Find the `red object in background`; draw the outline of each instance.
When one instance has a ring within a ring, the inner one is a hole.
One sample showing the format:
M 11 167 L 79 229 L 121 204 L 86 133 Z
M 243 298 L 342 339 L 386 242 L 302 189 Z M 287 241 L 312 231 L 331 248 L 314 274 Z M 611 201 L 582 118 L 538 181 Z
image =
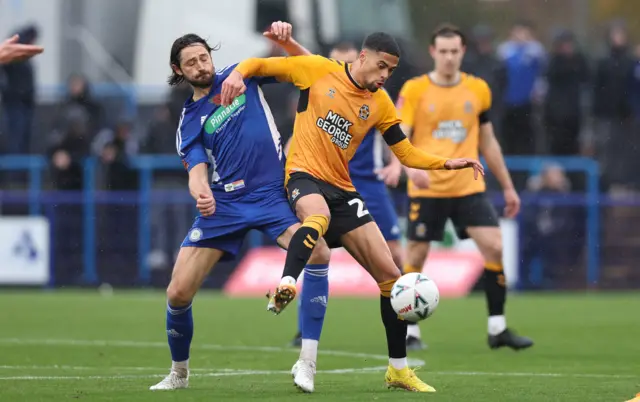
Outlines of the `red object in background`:
M 279 283 L 286 255 L 283 250 L 273 247 L 252 249 L 243 259 L 225 285 L 224 292 L 229 296 L 245 297 L 264 296 L 268 290 L 273 290 Z M 438 285 L 440 296 L 445 298 L 462 297 L 470 292 L 483 271 L 483 260 L 480 254 L 476 252 L 445 250 L 435 250 L 430 253 L 424 272 Z M 333 250 L 329 270 L 329 280 L 330 296 L 350 296 L 371 297 L 379 295 L 379 289 L 376 283 L 364 269 L 344 250 Z M 298 281 L 300 290 L 302 281 Z

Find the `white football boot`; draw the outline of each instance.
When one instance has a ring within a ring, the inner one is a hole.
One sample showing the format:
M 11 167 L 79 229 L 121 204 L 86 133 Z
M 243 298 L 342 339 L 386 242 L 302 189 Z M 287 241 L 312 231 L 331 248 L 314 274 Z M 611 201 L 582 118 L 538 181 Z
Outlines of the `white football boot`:
M 189 375 L 187 371 L 185 375 L 172 370 L 162 381 L 157 384 L 150 387 L 149 390 L 173 390 L 178 389 L 187 388 L 189 383 L 188 378 Z
M 308 360 L 303 360 L 301 359 L 296 362 L 292 368 L 291 373 L 293 377 L 294 384 L 297 388 L 306 393 L 310 393 L 314 392 L 314 380 L 316 372 L 316 365 L 314 361 Z

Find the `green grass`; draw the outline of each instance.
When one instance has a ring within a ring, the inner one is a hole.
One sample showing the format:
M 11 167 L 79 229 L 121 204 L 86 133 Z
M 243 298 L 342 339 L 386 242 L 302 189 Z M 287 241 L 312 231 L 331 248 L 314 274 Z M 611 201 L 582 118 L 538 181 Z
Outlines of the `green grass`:
M 1 311 L 0 360 L 0 401 L 16 402 L 82 400 L 94 402 L 105 401 L 291 401 L 304 399 L 330 401 L 396 400 L 481 401 L 625 401 L 640 391 L 640 297 L 636 294 L 512 295 L 508 307 L 510 325 L 537 342 L 532 349 L 518 353 L 508 350 L 490 351 L 486 345 L 486 322 L 483 298 L 478 297 L 456 300 L 443 300 L 434 316 L 421 325 L 429 347 L 427 351 L 409 354 L 413 358 L 427 361 L 419 372 L 421 377 L 437 389 L 438 393 L 427 395 L 385 390 L 382 371 L 363 371 L 359 369 L 386 366 L 386 346 L 376 300 L 334 299 L 330 301 L 321 347 L 318 370 L 353 369 L 345 373 L 319 372 L 316 378 L 316 393 L 302 396 L 295 390 L 287 373 L 298 354 L 285 346 L 295 331 L 295 309 L 276 318 L 265 311 L 266 300 L 237 300 L 210 293 L 199 294 L 194 309 L 196 331 L 191 358 L 192 376 L 190 389 L 176 392 L 152 392 L 147 389 L 167 372 L 169 359 L 164 328 L 164 295 L 159 292 L 117 292 L 111 297 L 100 296 L 97 292 L 15 292 L 3 290 L 0 294 Z

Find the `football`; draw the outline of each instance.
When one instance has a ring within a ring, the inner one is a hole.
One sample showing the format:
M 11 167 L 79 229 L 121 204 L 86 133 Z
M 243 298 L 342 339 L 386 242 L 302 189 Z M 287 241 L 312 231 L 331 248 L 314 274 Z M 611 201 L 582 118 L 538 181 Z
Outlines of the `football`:
M 404 275 L 397 280 L 391 291 L 391 304 L 398 316 L 407 321 L 416 322 L 423 320 L 431 316 L 438 306 L 439 300 L 439 290 L 435 283 L 423 273 L 410 273 Z

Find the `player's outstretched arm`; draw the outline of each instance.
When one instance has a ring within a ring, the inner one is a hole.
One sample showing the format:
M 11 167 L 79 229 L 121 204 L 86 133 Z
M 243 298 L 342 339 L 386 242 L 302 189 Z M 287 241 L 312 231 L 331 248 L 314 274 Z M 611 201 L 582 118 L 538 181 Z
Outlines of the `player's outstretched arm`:
M 321 56 L 315 55 L 310 55 L 306 56 L 281 57 L 265 58 L 252 58 L 239 63 L 223 83 L 221 94 L 221 101 L 223 105 L 229 105 L 234 98 L 242 94 L 246 88 L 244 84 L 244 79 L 257 76 L 266 77 L 274 77 L 279 81 L 291 82 L 300 89 L 307 89 L 319 78 L 337 69 L 343 68 L 340 65 Z
M 18 61 L 21 61 L 32 57 L 43 52 L 44 48 L 40 46 L 24 44 L 19 44 L 19 35 L 15 35 L 1 43 L 0 44 L 0 65 Z
M 398 158 L 402 164 L 408 167 L 426 170 L 456 170 L 468 168 L 474 169 L 474 178 L 479 174 L 484 174 L 484 168 L 478 161 L 471 159 L 464 158 L 456 159 L 449 159 L 427 153 L 413 146 L 402 131 L 399 124 L 395 124 L 383 133 L 383 137 L 392 151 Z
M 500 145 L 495 136 L 492 123 L 490 121 L 482 124 L 480 128 L 479 148 L 481 153 L 485 158 L 490 171 L 493 173 L 503 189 L 505 200 L 505 215 L 508 217 L 514 217 L 519 212 L 520 206 L 520 200 L 516 192 L 509 172 L 506 166 Z
M 293 38 L 292 33 L 293 28 L 291 24 L 280 21 L 272 23 L 268 30 L 263 33 L 263 36 L 280 46 L 288 55 L 293 56 L 311 55 L 310 51 L 300 44 Z

